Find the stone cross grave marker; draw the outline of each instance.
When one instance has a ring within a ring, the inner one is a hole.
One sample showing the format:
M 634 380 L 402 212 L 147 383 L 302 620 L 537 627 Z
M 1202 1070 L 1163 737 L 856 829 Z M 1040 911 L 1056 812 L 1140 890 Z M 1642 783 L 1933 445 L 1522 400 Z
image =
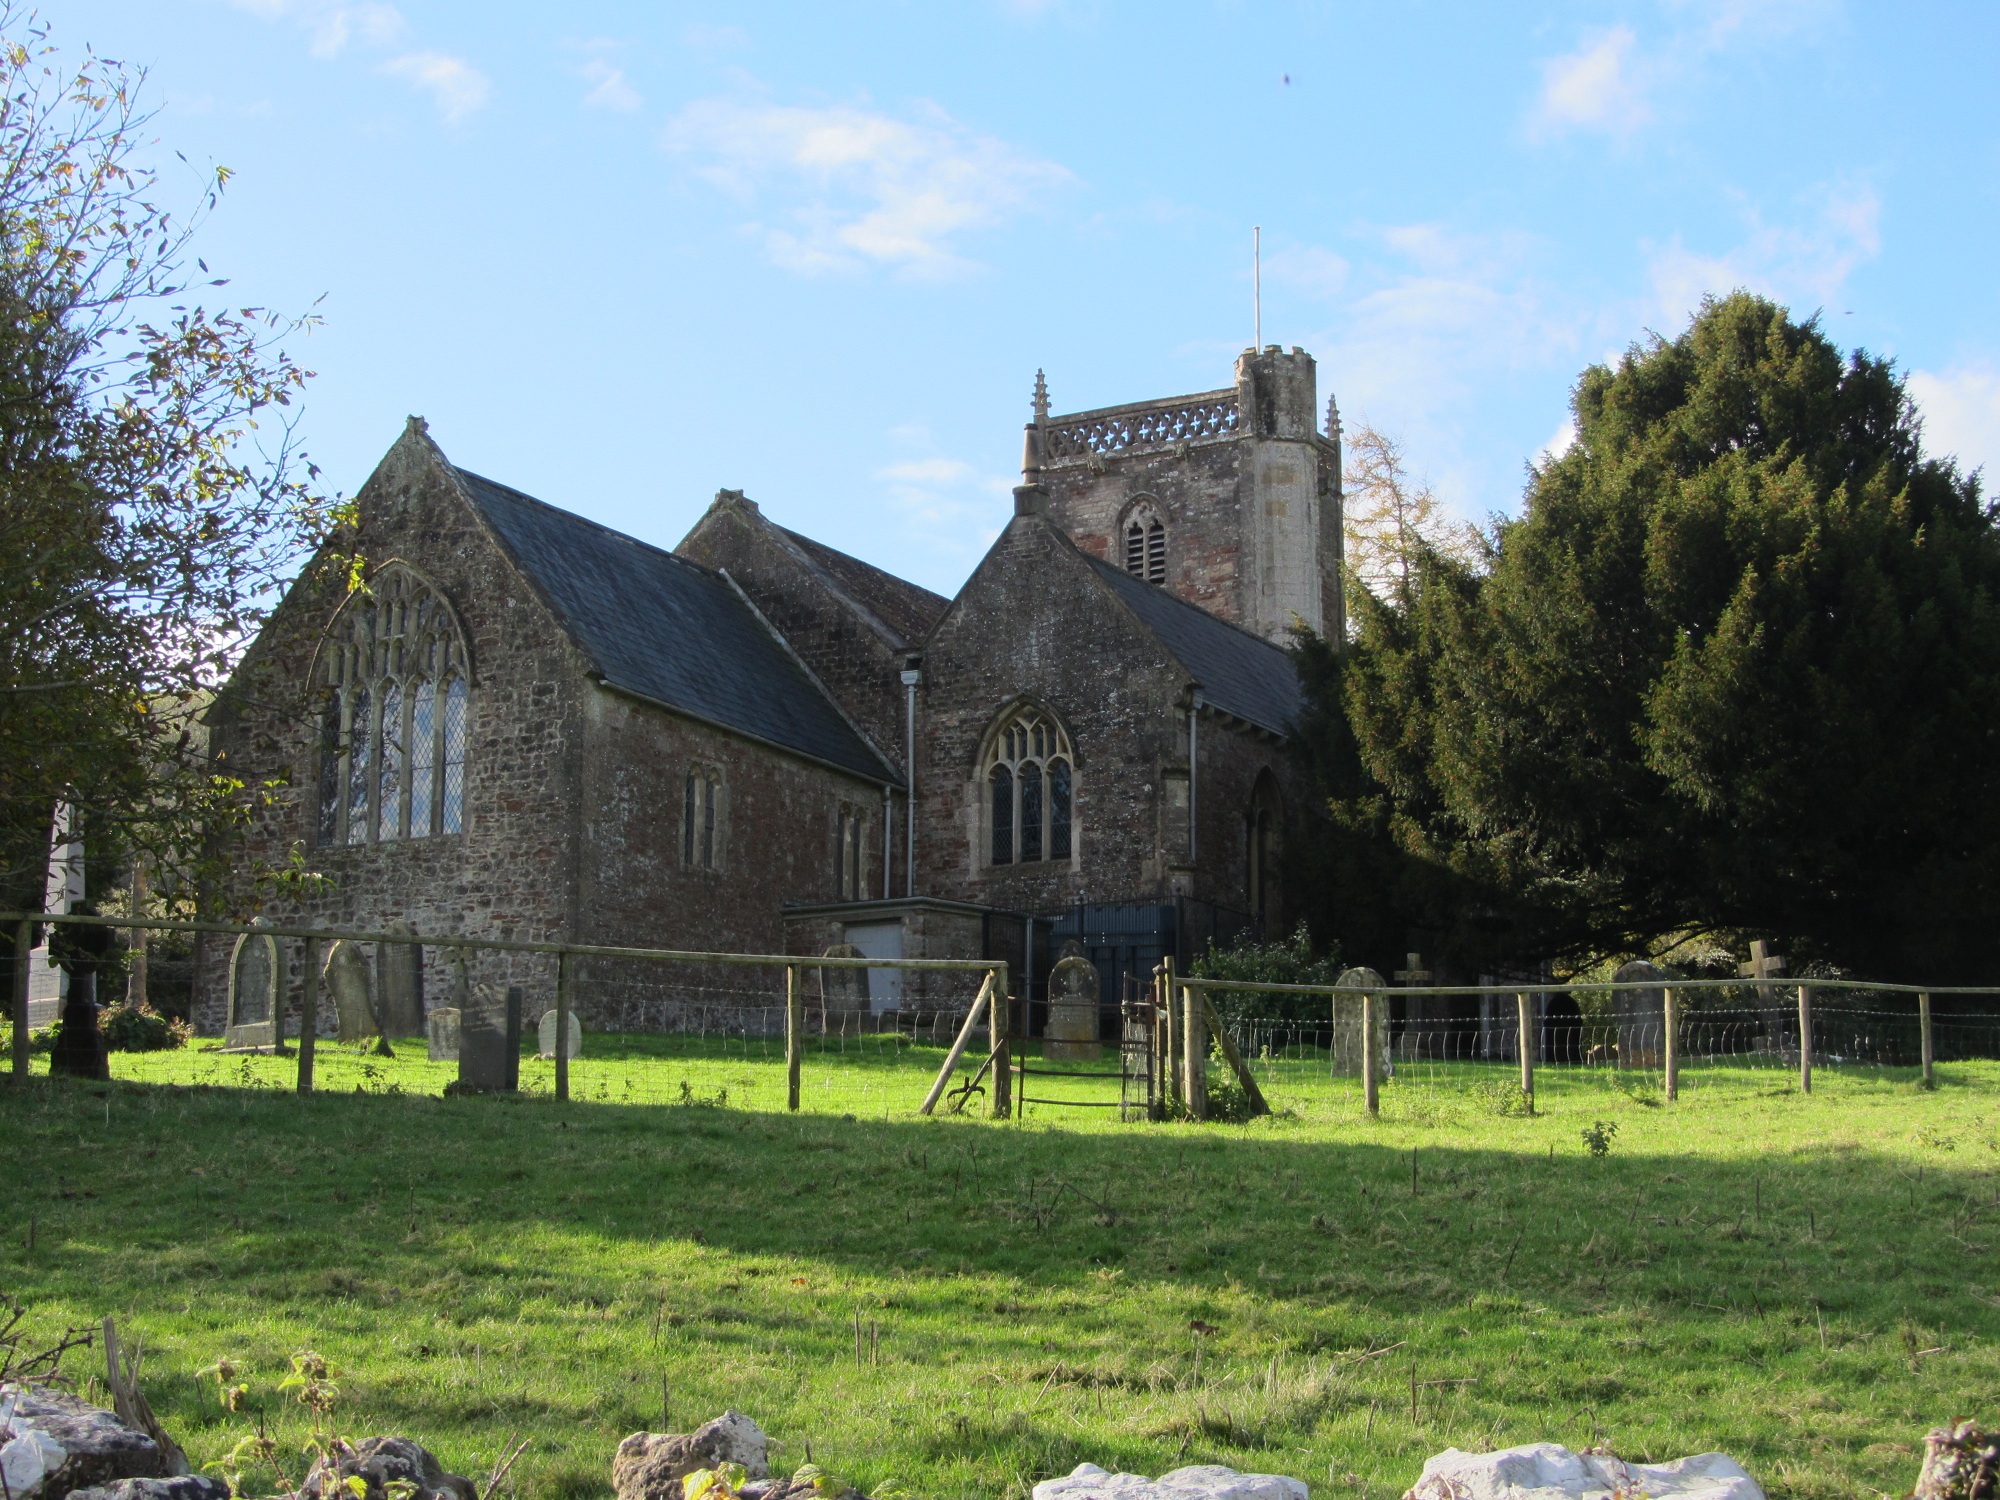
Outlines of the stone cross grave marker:
M 824 1009 L 830 1013 L 867 1012 L 870 1008 L 870 994 L 867 968 L 821 968 L 818 972 Z M 864 956 L 857 946 L 843 943 L 826 949 L 822 956 L 832 958 L 858 958 Z
M 426 1035 L 424 1015 L 423 949 L 420 944 L 404 942 L 383 942 L 377 948 L 377 1017 L 384 1036 L 407 1037 Z M 388 922 L 384 930 L 393 933 L 414 933 L 414 928 L 406 920 Z
M 439 1007 L 431 1011 L 425 1020 L 429 1060 L 434 1061 L 456 1061 L 460 1059 L 462 1042 L 461 1011 L 454 1007 Z
M 1406 955 L 1406 966 L 1394 972 L 1394 978 L 1400 985 L 1415 986 L 1427 984 L 1434 978 L 1433 972 L 1424 966 L 1420 953 L 1411 952 Z M 1402 999 L 1402 1013 L 1407 1021 L 1419 1021 L 1428 1017 L 1437 1002 L 1434 997 L 1412 997 Z M 1414 1043 L 1414 1038 L 1406 1033 L 1405 1040 L 1406 1047 Z M 1385 1008 L 1387 1004 L 1385 1000 L 1379 1008 Z
M 1640 960 L 1622 965 L 1612 976 L 1615 983 L 1661 980 L 1660 987 L 1614 991 L 1617 1026 L 1617 1046 L 1616 1065 L 1620 1068 L 1654 1068 L 1662 1065 L 1664 1055 L 1665 983 L 1672 977 L 1651 962 Z
M 458 1052 L 459 1072 L 454 1091 L 462 1093 L 503 1092 L 511 1087 L 506 1050 L 508 1035 L 506 998 L 496 986 L 484 983 L 473 990 L 468 1004 L 461 1013 Z
M 232 952 L 229 969 L 227 1018 L 224 1035 L 224 1050 L 277 1048 L 282 1042 L 282 1028 L 279 1007 L 280 955 L 276 939 L 265 933 L 247 933 L 239 936 Z
M 538 1056 L 546 1060 L 553 1060 L 555 1055 L 557 1012 L 553 1006 L 542 1014 L 538 1029 Z M 581 1056 L 583 1048 L 583 1034 L 579 1018 L 573 1010 L 569 1015 L 567 1057 L 572 1060 Z
M 1784 957 L 1771 953 L 1767 941 L 1759 938 L 1751 943 L 1751 961 L 1739 965 L 1739 973 L 1742 977 L 1764 980 L 1775 978 L 1784 974 L 1787 968 Z M 1771 986 L 1759 984 L 1758 991 L 1760 1001 L 1769 1004 L 1772 999 Z
M 367 1042 L 379 1034 L 372 991 L 373 987 L 368 961 L 360 946 L 348 940 L 338 940 L 329 949 L 324 971 L 326 988 L 330 992 L 335 1013 L 337 1043 L 354 1044 Z
M 1103 1053 L 1099 1042 L 1100 1016 L 1100 976 L 1077 939 L 1066 940 L 1047 980 L 1049 1005 L 1043 1056 L 1052 1060 L 1097 1060 Z
M 1333 1030 L 1333 1069 L 1340 1076 L 1361 1076 L 1364 1053 L 1362 992 L 1375 993 L 1373 1046 L 1378 1078 L 1386 1079 L 1394 1075 L 1388 1045 L 1387 984 L 1380 972 L 1361 966 L 1343 972 L 1335 982 L 1336 989 L 1356 991 L 1352 996 L 1335 995 L 1331 1003 Z

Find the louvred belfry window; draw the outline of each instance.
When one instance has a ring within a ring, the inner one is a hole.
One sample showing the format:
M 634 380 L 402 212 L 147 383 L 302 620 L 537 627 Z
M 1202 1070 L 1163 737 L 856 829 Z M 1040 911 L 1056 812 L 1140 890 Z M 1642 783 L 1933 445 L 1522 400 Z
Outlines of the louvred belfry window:
M 389 564 L 340 610 L 322 649 L 317 673 L 324 704 L 321 713 L 318 838 L 322 845 L 381 842 L 459 833 L 464 825 L 469 697 L 468 666 L 462 634 L 441 593 L 405 564 Z
M 1163 522 L 1149 502 L 1142 502 L 1131 514 L 1126 523 L 1124 535 L 1124 567 L 1127 572 L 1149 583 L 1164 586 L 1167 576 L 1166 547 L 1166 530 Z
M 993 867 L 1071 859 L 1073 847 L 1073 755 L 1065 733 L 1049 716 L 1034 710 L 1013 710 L 991 737 L 984 778 L 988 791 L 988 861 Z

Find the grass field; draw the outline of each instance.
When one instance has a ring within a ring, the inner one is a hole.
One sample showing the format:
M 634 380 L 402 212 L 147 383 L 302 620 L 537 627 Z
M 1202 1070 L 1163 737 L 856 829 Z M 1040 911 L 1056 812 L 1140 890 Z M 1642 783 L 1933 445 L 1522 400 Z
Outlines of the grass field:
M 1775 1496 L 1873 1496 L 1906 1492 L 1927 1425 L 2000 1407 L 2000 1064 L 1948 1064 L 1932 1094 L 1901 1073 L 1824 1071 L 1808 1099 L 1774 1071 L 1706 1069 L 1678 1106 L 1575 1075 L 1544 1077 L 1537 1118 L 1503 1117 L 1458 1074 L 1391 1083 L 1379 1122 L 1361 1119 L 1350 1089 L 1287 1074 L 1273 1091 L 1288 1112 L 1247 1126 L 1118 1125 L 1113 1111 L 1040 1110 L 1018 1124 L 914 1117 L 936 1049 L 874 1046 L 808 1059 L 806 1115 L 782 1115 L 782 1063 L 770 1048 L 592 1036 L 572 1100 L 437 1098 L 448 1072 L 407 1045 L 393 1061 L 322 1050 L 318 1095 L 290 1094 L 290 1061 L 183 1052 L 115 1057 L 116 1083 L 0 1089 L 0 1281 L 47 1331 L 116 1314 L 144 1335 L 147 1395 L 200 1463 L 218 1458 L 244 1429 L 196 1372 L 227 1354 L 243 1367 L 255 1407 L 295 1452 L 307 1415 L 275 1390 L 293 1351 L 312 1346 L 344 1368 L 341 1430 L 417 1436 L 460 1471 L 482 1475 L 510 1431 L 535 1437 L 514 1476 L 530 1500 L 604 1494 L 617 1439 L 659 1421 L 663 1379 L 677 1428 L 736 1405 L 772 1433 L 782 1465 L 813 1460 L 876 1493 L 1002 1497 L 1085 1459 L 1146 1472 L 1202 1460 L 1294 1474 L 1325 1495 L 1394 1500 L 1430 1452 L 1549 1438 L 1653 1459 L 1718 1448 L 1738 1456 Z M 1580 1132 L 1600 1121 L 1618 1126 L 1604 1159 L 1586 1153 Z M 547 1065 L 527 1062 L 523 1082 L 545 1089 Z

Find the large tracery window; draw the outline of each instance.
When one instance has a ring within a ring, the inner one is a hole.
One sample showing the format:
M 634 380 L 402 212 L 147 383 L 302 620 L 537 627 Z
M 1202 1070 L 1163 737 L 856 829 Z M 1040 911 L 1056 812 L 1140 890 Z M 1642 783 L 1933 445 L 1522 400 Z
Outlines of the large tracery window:
M 1031 709 L 1012 712 L 992 740 L 985 773 L 990 833 L 989 862 L 995 866 L 1071 859 L 1073 844 L 1073 756 L 1064 732 L 1052 719 Z
M 1164 585 L 1167 577 L 1166 556 L 1166 533 L 1163 521 L 1149 502 L 1142 502 L 1129 514 L 1124 531 L 1124 565 L 1127 572 L 1155 585 Z
M 323 695 L 318 835 L 320 844 L 354 844 L 459 833 L 463 828 L 466 756 L 467 664 L 463 639 L 452 613 L 437 590 L 406 566 L 391 563 L 341 610 L 321 654 L 318 685 Z

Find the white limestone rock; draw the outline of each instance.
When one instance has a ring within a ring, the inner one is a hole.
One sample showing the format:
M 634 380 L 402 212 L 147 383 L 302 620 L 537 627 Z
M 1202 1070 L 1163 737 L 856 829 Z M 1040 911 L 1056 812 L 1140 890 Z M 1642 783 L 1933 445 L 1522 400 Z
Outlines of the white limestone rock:
M 1069 1476 L 1045 1481 L 1035 1486 L 1032 1500 L 1308 1500 L 1308 1486 L 1298 1479 L 1268 1474 L 1244 1474 L 1222 1465 L 1196 1465 L 1174 1470 L 1153 1479 L 1127 1473 L 1110 1473 L 1095 1464 L 1080 1464 Z
M 1478 1455 L 1451 1448 L 1430 1458 L 1404 1500 L 1627 1500 L 1638 1495 L 1657 1500 L 1764 1500 L 1763 1491 L 1739 1464 L 1722 1453 L 1702 1454 L 1658 1465 L 1631 1463 L 1608 1455 L 1576 1453 L 1557 1443 L 1536 1443 Z

